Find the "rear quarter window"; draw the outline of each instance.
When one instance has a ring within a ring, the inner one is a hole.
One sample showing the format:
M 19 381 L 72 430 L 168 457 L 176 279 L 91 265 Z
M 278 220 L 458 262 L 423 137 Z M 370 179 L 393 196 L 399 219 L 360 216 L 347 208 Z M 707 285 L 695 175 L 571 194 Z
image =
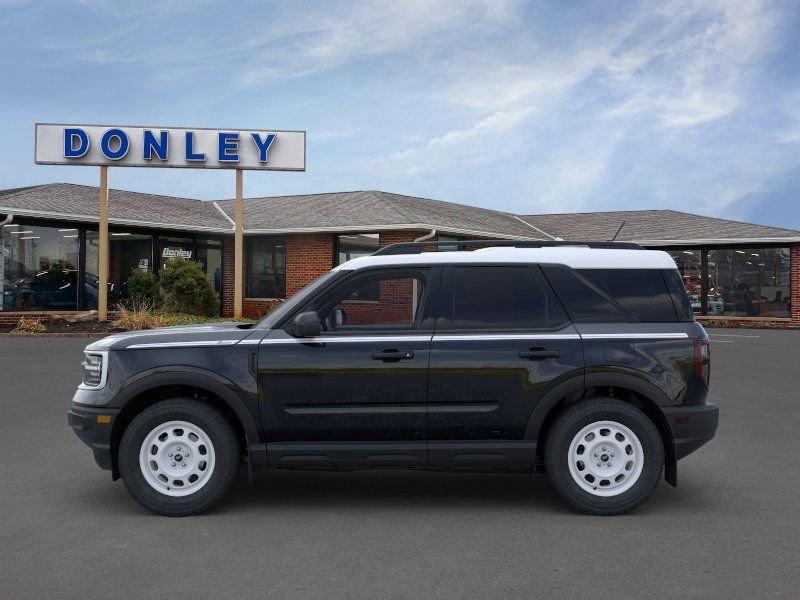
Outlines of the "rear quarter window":
M 677 322 L 677 317 L 672 299 L 663 276 L 661 270 L 651 269 L 582 269 L 577 272 L 584 277 L 634 316 L 641 322 Z
M 572 321 L 577 323 L 600 322 L 624 322 L 634 320 L 631 316 L 599 289 L 595 287 L 575 271 L 567 267 L 555 266 L 542 266 L 543 271 L 557 295 L 567 310 Z
M 557 267 L 544 267 L 545 273 L 575 322 L 676 322 L 678 318 L 671 294 L 661 270 L 653 269 L 572 269 Z

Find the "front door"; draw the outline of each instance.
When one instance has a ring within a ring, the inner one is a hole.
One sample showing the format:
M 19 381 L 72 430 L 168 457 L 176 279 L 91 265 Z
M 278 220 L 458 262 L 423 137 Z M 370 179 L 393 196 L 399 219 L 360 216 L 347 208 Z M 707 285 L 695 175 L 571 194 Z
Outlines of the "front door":
M 427 375 L 433 320 L 428 318 L 434 269 L 383 268 L 355 273 L 299 310 L 317 312 L 323 324 L 324 331 L 316 338 L 294 338 L 285 330 L 273 330 L 259 345 L 258 367 L 262 398 L 262 421 L 269 444 L 270 462 L 279 466 L 334 466 L 365 462 L 380 465 L 421 465 L 426 463 L 425 429 L 427 394 Z
M 430 464 L 446 466 L 506 465 L 511 466 L 530 465 L 534 457 L 535 440 L 524 440 L 525 429 L 539 400 L 550 390 L 567 379 L 583 376 L 583 358 L 580 338 L 537 266 L 487 266 L 449 266 L 443 275 L 441 308 L 431 351 L 428 430 Z

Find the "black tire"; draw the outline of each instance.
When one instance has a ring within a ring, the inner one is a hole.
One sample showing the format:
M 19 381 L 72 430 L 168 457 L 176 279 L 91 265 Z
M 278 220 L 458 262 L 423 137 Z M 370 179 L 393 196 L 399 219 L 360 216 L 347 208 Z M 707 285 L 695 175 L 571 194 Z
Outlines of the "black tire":
M 547 433 L 545 449 L 545 464 L 549 479 L 560 496 L 576 509 L 582 512 L 595 515 L 614 515 L 628 512 L 640 505 L 653 493 L 661 477 L 664 460 L 663 444 L 659 431 L 647 415 L 635 406 L 613 398 L 598 397 L 582 400 L 567 407 L 558 415 Z M 613 496 L 597 496 L 583 489 L 571 475 L 569 463 L 569 449 L 573 440 L 583 428 L 597 421 L 610 421 L 620 423 L 632 431 L 638 438 L 643 451 L 643 465 L 641 473 L 630 488 Z
M 230 422 L 220 411 L 204 401 L 191 398 L 172 398 L 158 402 L 138 414 L 125 429 L 119 446 L 118 461 L 120 473 L 129 492 L 139 503 L 154 513 L 167 516 L 187 516 L 202 513 L 218 502 L 227 492 L 235 480 L 240 460 L 240 449 L 236 434 Z M 148 483 L 140 467 L 139 457 L 140 449 L 149 433 L 158 426 L 171 421 L 185 421 L 202 429 L 213 445 L 215 459 L 213 469 L 205 484 L 195 492 L 189 495 L 176 497 L 160 492 Z

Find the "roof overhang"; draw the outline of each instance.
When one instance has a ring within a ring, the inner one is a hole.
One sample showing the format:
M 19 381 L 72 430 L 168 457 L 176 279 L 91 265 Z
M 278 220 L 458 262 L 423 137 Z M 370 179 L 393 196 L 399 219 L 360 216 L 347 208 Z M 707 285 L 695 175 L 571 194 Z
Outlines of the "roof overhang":
M 295 228 L 244 229 L 244 233 L 249 235 L 256 234 L 269 234 L 273 235 L 288 234 L 327 233 L 364 233 L 385 231 L 422 230 L 431 230 L 436 229 L 440 233 L 512 240 L 531 240 L 531 236 L 518 236 L 494 232 L 457 228 L 421 223 L 411 223 L 407 224 L 383 224 L 364 226 L 299 227 Z M 136 227 L 147 227 L 156 229 L 173 230 L 200 231 L 212 233 L 233 234 L 233 227 L 213 227 L 116 218 L 110 217 L 109 224 Z M 41 211 L 0 206 L 0 212 L 21 216 L 37 218 L 95 223 L 99 220 L 97 216 L 47 211 Z
M 115 225 L 121 225 L 135 227 L 146 227 L 159 229 L 172 230 L 201 231 L 219 233 L 231 233 L 232 230 L 228 228 L 219 228 L 188 224 L 178 224 L 126 219 L 122 219 L 109 217 L 109 223 Z M 0 212 L 12 214 L 16 216 L 23 216 L 55 220 L 76 221 L 92 223 L 96 223 L 100 220 L 97 216 L 47 211 L 40 211 L 7 207 L 0 206 Z

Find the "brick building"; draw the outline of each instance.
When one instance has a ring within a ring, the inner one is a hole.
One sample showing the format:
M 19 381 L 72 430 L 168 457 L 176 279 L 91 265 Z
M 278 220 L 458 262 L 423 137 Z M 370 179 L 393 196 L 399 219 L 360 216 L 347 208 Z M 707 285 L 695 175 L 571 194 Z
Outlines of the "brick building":
M 477 238 L 544 240 L 621 240 L 669 251 L 677 263 L 699 319 L 741 326 L 800 327 L 800 232 L 667 210 L 653 210 L 540 215 L 517 215 L 458 204 L 376 191 L 350 192 L 246 199 L 245 204 L 244 313 L 254 318 L 339 263 L 392 243 L 424 239 L 453 240 Z M 0 211 L 2 260 L 0 264 L 0 320 L 17 319 L 20 312 L 48 313 L 92 309 L 97 301 L 97 188 L 70 184 L 51 184 L 0 191 Z M 158 273 L 165 260 L 180 258 L 199 261 L 221 299 L 222 314 L 229 317 L 233 309 L 233 200 L 211 202 L 117 190 L 110 191 L 110 253 L 109 305 L 126 300 L 126 282 L 132 268 Z

